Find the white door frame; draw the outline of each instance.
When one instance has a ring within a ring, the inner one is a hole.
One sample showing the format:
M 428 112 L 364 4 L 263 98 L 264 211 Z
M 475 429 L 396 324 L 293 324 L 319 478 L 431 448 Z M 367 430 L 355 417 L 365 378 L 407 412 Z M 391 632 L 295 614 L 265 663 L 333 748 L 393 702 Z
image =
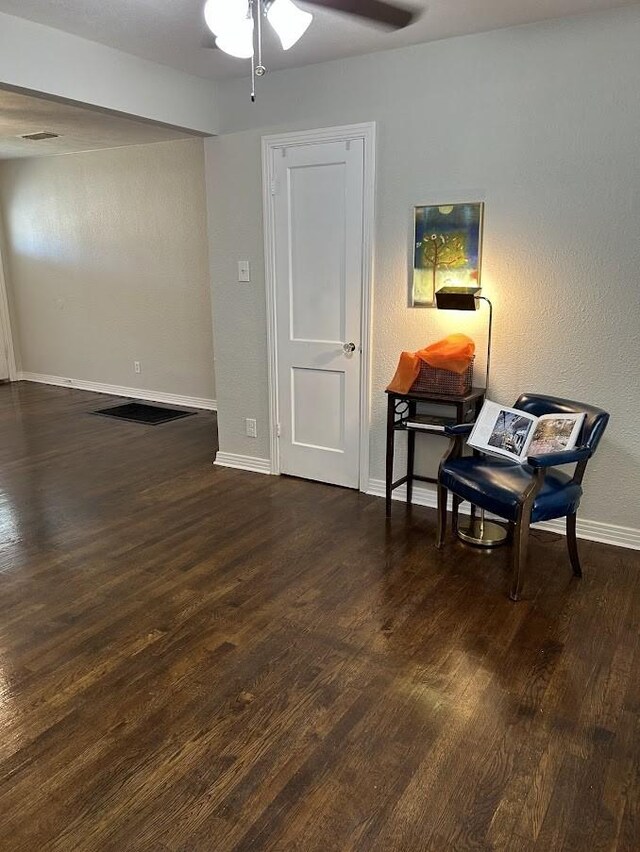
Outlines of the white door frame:
M 12 334 L 10 313 L 8 301 L 7 288 L 3 250 L 2 234 L 0 232 L 0 326 L 5 340 L 9 378 L 10 383 L 18 379 L 13 338 Z
M 374 121 L 358 124 L 287 133 L 262 137 L 263 204 L 268 363 L 268 380 L 270 423 L 271 474 L 280 475 L 280 459 L 278 433 L 279 416 L 278 403 L 278 369 L 276 294 L 274 177 L 273 162 L 278 150 L 300 145 L 347 141 L 363 139 L 364 148 L 361 329 L 359 487 L 360 491 L 368 490 L 369 470 L 369 451 L 371 408 L 371 344 L 374 238 L 375 166 L 375 148 L 376 126 Z

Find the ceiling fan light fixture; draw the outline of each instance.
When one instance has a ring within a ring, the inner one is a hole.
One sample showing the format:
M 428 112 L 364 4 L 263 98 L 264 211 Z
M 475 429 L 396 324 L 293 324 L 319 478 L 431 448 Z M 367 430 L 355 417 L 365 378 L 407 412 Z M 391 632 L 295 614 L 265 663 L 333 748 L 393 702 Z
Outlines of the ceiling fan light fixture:
M 251 18 L 246 18 L 226 28 L 221 34 L 216 37 L 216 45 L 224 52 L 237 58 L 246 59 L 253 57 L 254 53 L 254 41 L 253 37 L 254 23 L 252 16 Z
M 208 27 L 214 35 L 219 36 L 224 33 L 227 33 L 243 22 L 249 16 L 249 9 L 247 0 L 207 0 L 204 7 L 204 15 L 205 21 Z
M 290 0 L 273 0 L 267 11 L 267 19 L 277 34 L 285 51 L 290 48 L 303 36 L 313 19 L 312 14 L 299 8 Z

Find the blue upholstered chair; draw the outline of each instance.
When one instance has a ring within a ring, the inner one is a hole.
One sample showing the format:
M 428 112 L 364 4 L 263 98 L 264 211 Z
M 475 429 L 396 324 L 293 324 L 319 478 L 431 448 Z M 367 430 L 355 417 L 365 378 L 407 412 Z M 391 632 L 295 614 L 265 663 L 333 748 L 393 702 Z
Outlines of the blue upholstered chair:
M 569 400 L 534 394 L 522 394 L 513 406 L 537 416 L 545 414 L 584 412 L 586 415 L 576 449 L 530 457 L 524 465 L 482 454 L 463 455 L 463 445 L 474 424 L 462 424 L 446 427 L 445 431 L 452 440 L 449 451 L 440 464 L 438 483 L 438 549 L 443 547 L 446 530 L 448 491 L 452 492 L 453 501 L 452 526 L 457 533 L 459 503 L 465 501 L 507 520 L 513 531 L 513 572 L 510 596 L 513 601 L 521 596 L 530 523 L 565 517 L 568 549 L 574 576 L 582 577 L 576 538 L 576 515 L 583 490 L 582 481 L 588 460 L 594 453 L 609 420 L 608 413 L 596 407 Z M 573 476 L 555 468 L 567 464 L 576 464 Z

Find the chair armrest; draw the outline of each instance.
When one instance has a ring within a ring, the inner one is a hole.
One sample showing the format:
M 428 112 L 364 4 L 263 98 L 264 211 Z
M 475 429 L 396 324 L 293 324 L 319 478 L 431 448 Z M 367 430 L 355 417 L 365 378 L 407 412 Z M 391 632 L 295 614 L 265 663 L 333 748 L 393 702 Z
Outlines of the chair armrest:
M 470 434 L 476 423 L 460 423 L 462 424 L 445 425 L 444 430 L 445 434 L 450 437 L 462 437 Z
M 539 468 L 555 466 L 583 461 L 591 457 L 591 450 L 585 447 L 562 451 L 538 455 L 539 456 L 529 456 L 526 463 L 533 468 Z

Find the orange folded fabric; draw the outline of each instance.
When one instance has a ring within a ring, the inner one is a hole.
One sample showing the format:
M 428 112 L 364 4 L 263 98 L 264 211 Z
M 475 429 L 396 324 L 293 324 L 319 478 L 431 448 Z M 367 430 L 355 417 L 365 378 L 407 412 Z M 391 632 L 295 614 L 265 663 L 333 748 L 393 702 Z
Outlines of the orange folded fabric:
M 460 333 L 455 333 L 415 353 L 417 357 L 433 368 L 445 369 L 458 374 L 463 374 L 470 364 L 475 352 L 475 343 L 470 337 Z
M 394 377 L 386 389 L 397 393 L 408 393 L 420 373 L 420 360 L 434 368 L 449 370 L 461 375 L 469 366 L 475 352 L 475 342 L 465 334 L 457 333 L 449 336 L 414 353 L 402 351 Z
M 416 354 L 405 351 L 402 351 L 400 358 L 395 374 L 387 389 L 397 393 L 407 393 L 419 375 L 420 367 L 420 361 Z

